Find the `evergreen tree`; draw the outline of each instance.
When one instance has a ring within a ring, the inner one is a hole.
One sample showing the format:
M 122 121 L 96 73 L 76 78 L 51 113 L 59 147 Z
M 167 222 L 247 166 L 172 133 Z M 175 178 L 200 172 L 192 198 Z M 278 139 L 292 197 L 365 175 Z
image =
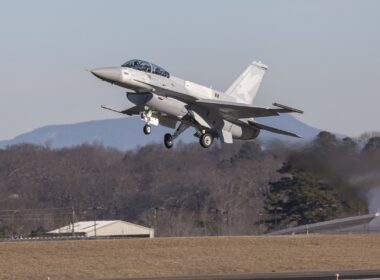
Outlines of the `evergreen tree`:
M 264 207 L 267 217 L 266 221 L 268 229 L 280 228 L 306 224 L 329 220 L 340 216 L 344 209 L 344 205 L 340 199 L 339 193 L 329 184 L 317 176 L 311 173 L 299 172 L 287 177 L 283 177 L 278 181 L 270 184 L 270 193 L 265 203 Z

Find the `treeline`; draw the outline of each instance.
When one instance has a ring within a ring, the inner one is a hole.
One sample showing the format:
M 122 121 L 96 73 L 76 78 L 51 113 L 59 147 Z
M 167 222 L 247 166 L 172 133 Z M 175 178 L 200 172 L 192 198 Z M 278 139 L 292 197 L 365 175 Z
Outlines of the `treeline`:
M 154 144 L 145 146 L 135 151 L 125 153 L 97 145 L 84 145 L 72 148 L 53 150 L 47 147 L 24 144 L 10 147 L 0 151 L 0 236 L 37 234 L 69 223 L 73 220 L 120 219 L 154 227 L 159 236 L 212 235 L 230 235 L 257 234 L 276 228 L 312 222 L 366 212 L 367 206 L 365 195 L 369 188 L 375 186 L 379 180 L 373 174 L 378 174 L 380 163 L 380 137 L 367 137 L 365 143 L 348 138 L 340 139 L 327 132 L 321 132 L 313 142 L 304 144 L 243 142 L 232 145 L 216 145 L 207 151 L 196 144 L 178 144 L 173 150 L 166 150 L 163 146 Z

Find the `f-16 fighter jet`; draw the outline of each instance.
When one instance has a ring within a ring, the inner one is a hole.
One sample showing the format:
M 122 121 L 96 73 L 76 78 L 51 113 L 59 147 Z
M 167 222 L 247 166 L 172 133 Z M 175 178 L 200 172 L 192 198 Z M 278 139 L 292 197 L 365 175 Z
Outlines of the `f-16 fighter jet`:
M 217 137 L 224 143 L 233 143 L 233 139 L 251 140 L 257 137 L 261 130 L 296 137 L 301 137 L 294 133 L 261 124 L 256 120 L 262 117 L 277 116 L 281 113 L 304 113 L 300 110 L 296 109 L 273 102 L 273 108 L 253 106 L 253 101 L 257 93 L 263 77 L 268 67 L 260 62 L 253 62 L 246 69 L 227 90 L 223 92 L 175 77 L 161 67 L 146 61 L 135 59 L 129 61 L 118 67 L 98 68 L 91 70 L 92 74 L 105 81 L 119 86 L 128 89 L 126 96 L 135 106 L 122 111 L 115 110 L 104 106 L 101 107 L 130 116 L 138 114 L 145 123 L 143 131 L 147 135 L 151 133 L 151 125 L 161 125 L 175 129 L 173 134 L 165 134 L 164 143 L 167 148 L 172 148 L 175 139 L 189 127 L 195 128 L 195 136 L 199 138 L 200 145 L 205 148 L 209 148 Z

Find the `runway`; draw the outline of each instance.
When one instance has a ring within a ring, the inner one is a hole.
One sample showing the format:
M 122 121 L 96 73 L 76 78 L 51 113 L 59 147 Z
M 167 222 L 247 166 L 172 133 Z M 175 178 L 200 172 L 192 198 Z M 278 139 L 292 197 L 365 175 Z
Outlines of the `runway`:
M 286 272 L 262 273 L 246 274 L 224 275 L 216 275 L 194 276 L 163 277 L 153 278 L 125 278 L 124 280 L 269 280 L 267 279 L 276 280 L 286 280 L 295 279 L 299 280 L 303 279 L 306 280 L 310 279 L 333 280 L 358 279 L 365 280 L 380 280 L 380 270 L 362 270 L 340 271 L 321 271 L 299 272 Z M 109 280 L 116 280 L 116 279 L 108 279 Z M 123 279 L 117 279 L 118 280 L 122 280 Z

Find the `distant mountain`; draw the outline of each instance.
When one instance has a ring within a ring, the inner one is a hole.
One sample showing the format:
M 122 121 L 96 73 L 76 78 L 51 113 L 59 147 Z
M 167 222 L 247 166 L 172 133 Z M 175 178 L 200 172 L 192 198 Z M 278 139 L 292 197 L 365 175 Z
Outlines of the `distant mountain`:
M 139 118 L 118 118 L 116 119 L 99 120 L 72 124 L 45 126 L 20 135 L 12 139 L 0 141 L 0 148 L 4 148 L 8 146 L 23 143 L 30 143 L 42 145 L 48 144 L 53 148 L 71 147 L 85 143 L 102 143 L 104 146 L 116 148 L 120 150 L 130 150 L 135 148 L 152 142 L 159 143 L 163 142 L 163 134 L 174 131 L 161 126 L 153 127 L 151 135 L 148 136 L 144 135 L 142 129 L 144 124 Z M 258 122 L 271 126 L 294 132 L 301 135 L 307 140 L 314 138 L 320 131 L 298 120 L 292 116 L 284 114 L 279 117 L 270 117 L 257 119 Z M 266 132 L 262 132 L 259 137 L 262 141 L 277 139 L 288 141 L 295 141 L 295 138 L 288 137 Z M 178 138 L 187 143 L 197 141 L 197 138 L 193 137 L 194 129 L 190 129 Z

